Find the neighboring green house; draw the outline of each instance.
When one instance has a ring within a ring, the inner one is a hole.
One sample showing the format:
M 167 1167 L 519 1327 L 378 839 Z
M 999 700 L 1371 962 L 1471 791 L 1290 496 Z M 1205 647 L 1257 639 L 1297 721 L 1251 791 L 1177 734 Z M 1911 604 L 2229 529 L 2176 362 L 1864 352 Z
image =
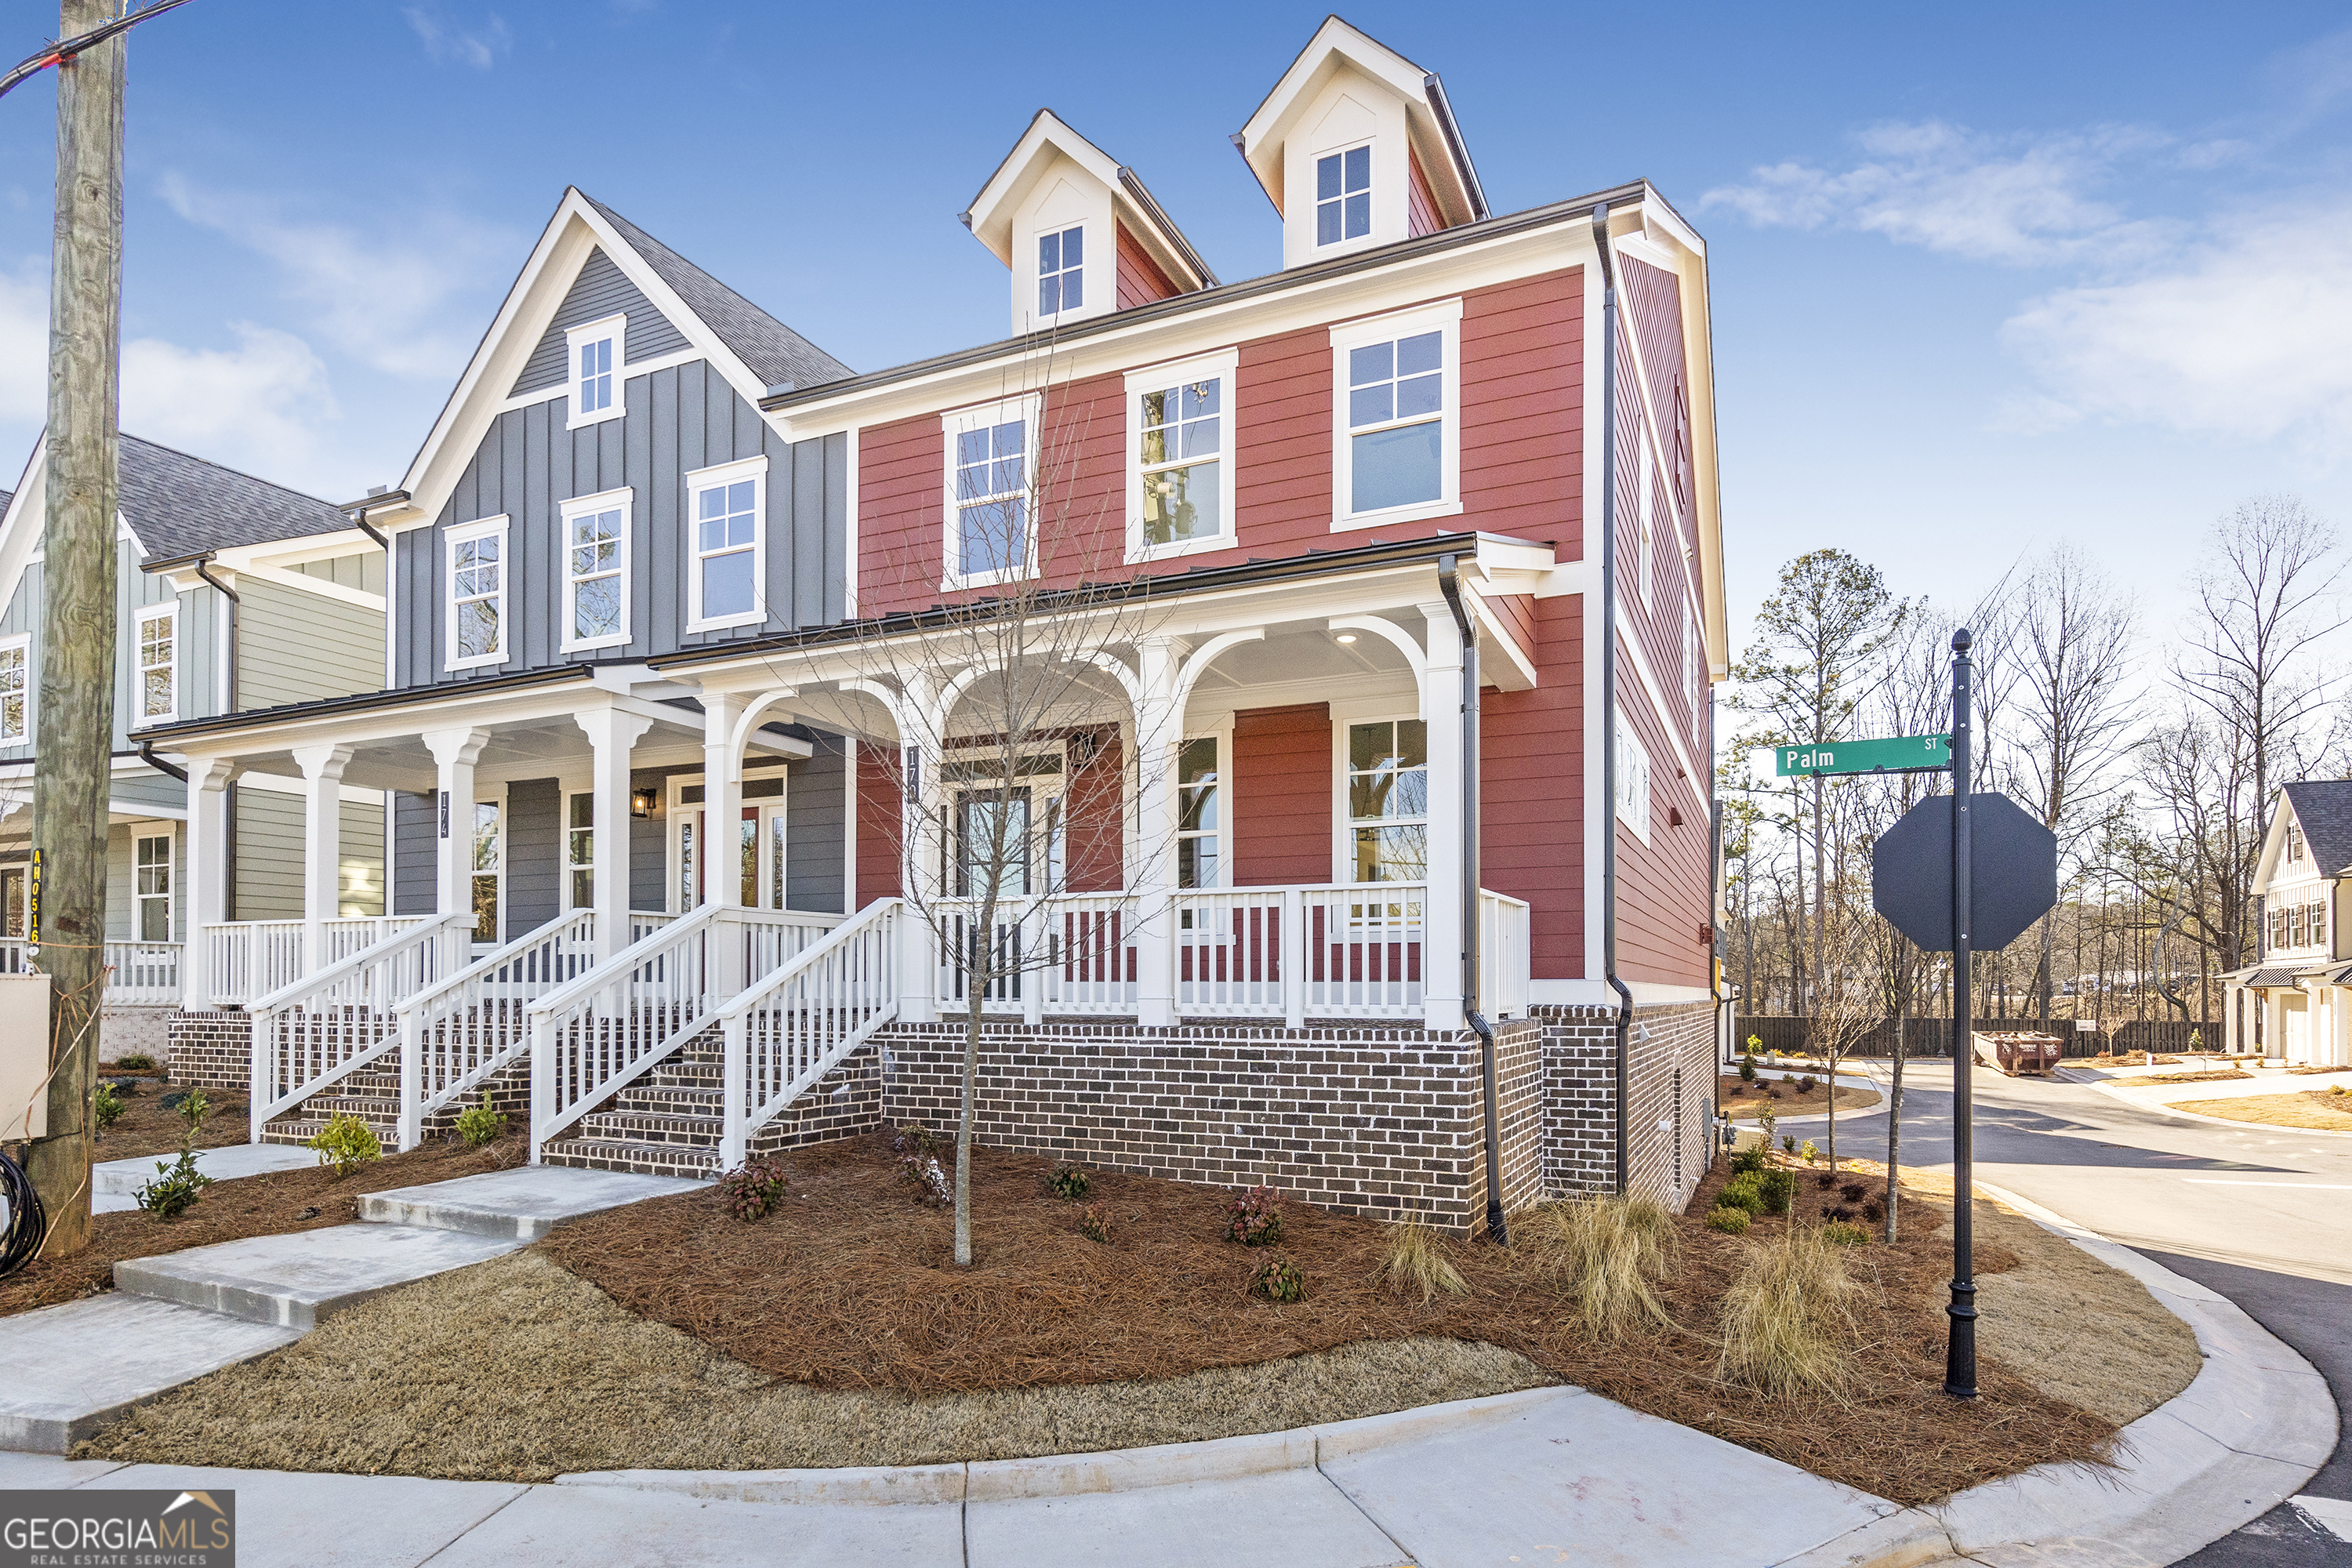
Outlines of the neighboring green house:
M 163 1018 L 179 1004 L 187 791 L 176 767 L 144 756 L 133 732 L 144 726 L 379 689 L 384 678 L 383 552 L 333 504 L 127 435 L 121 438 L 116 597 L 118 630 L 109 862 L 107 1055 L 163 1047 Z M 37 447 L 16 489 L 0 500 L 0 973 L 24 966 L 35 742 L 39 724 L 46 448 Z M 300 918 L 303 799 L 258 776 L 237 788 L 232 820 L 238 847 L 230 898 L 244 919 Z M 384 804 L 381 792 L 350 789 L 341 802 L 341 915 L 379 916 L 384 912 Z

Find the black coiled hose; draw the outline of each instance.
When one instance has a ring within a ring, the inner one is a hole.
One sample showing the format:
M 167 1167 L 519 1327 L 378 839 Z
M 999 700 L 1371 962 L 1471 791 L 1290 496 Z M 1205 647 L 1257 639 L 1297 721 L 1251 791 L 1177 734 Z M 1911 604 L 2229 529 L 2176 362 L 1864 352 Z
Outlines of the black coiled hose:
M 39 1197 L 27 1173 L 5 1150 L 0 1150 L 0 1196 L 5 1196 L 8 1210 L 5 1236 L 0 1236 L 0 1278 L 7 1277 L 31 1262 L 39 1253 L 46 1235 L 47 1216 Z

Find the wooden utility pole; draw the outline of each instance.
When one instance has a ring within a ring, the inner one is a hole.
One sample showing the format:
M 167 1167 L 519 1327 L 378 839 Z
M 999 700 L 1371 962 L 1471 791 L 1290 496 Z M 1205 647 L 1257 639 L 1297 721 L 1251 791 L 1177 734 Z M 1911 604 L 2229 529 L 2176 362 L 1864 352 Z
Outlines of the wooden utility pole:
M 106 858 L 114 713 L 119 343 L 122 210 L 123 38 L 118 35 L 58 65 L 57 168 L 47 441 L 41 665 L 37 710 L 33 844 L 39 858 L 38 966 L 54 979 L 47 1136 L 32 1146 L 28 1168 L 48 1214 L 47 1256 L 79 1252 L 89 1240 L 94 1086 L 106 927 Z M 118 16 L 112 0 L 61 0 L 60 37 L 76 38 Z

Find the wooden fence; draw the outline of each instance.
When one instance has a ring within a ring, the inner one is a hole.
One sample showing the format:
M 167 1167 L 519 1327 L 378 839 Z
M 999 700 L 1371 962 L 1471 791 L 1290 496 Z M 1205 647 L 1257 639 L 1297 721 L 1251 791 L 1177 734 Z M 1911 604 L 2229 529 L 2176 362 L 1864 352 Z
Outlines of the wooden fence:
M 2078 1029 L 2074 1019 L 2053 1019 L 2049 1031 L 2063 1041 L 2063 1054 L 2068 1058 L 2095 1056 L 2109 1051 L 2151 1051 L 2162 1055 L 2198 1048 L 2218 1052 L 2225 1037 L 2220 1021 L 2130 1021 L 2118 1024 L 2113 1031 Z M 1735 1053 L 1745 1048 L 1752 1037 L 1759 1055 L 1770 1050 L 1795 1052 L 1806 1048 L 1811 1020 L 1805 1016 L 1756 1016 L 1738 1017 L 1733 1035 Z M 1951 1019 L 1948 1016 L 1914 1016 L 1906 1021 L 1903 1038 L 1906 1057 L 1949 1057 Z M 1864 1037 L 1849 1054 L 1863 1057 L 1892 1057 L 1896 1031 L 1891 1018 Z M 1972 1019 L 1972 1027 L 1979 1033 L 2042 1032 L 2038 1017 Z

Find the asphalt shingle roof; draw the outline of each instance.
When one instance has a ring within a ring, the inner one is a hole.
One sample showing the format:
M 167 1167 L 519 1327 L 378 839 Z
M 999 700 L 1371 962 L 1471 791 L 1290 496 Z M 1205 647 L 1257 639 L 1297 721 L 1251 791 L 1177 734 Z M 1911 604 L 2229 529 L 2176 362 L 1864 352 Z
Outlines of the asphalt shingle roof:
M 851 376 L 852 369 L 593 197 L 585 197 L 688 305 L 768 387 L 806 387 Z
M 2345 874 L 2352 866 L 2352 780 L 2300 782 L 2284 786 L 2313 858 L 2323 875 L 2332 877 Z
M 334 504 L 126 434 L 121 437 L 120 510 L 152 562 L 174 561 L 230 546 L 274 542 L 348 529 L 351 521 Z

